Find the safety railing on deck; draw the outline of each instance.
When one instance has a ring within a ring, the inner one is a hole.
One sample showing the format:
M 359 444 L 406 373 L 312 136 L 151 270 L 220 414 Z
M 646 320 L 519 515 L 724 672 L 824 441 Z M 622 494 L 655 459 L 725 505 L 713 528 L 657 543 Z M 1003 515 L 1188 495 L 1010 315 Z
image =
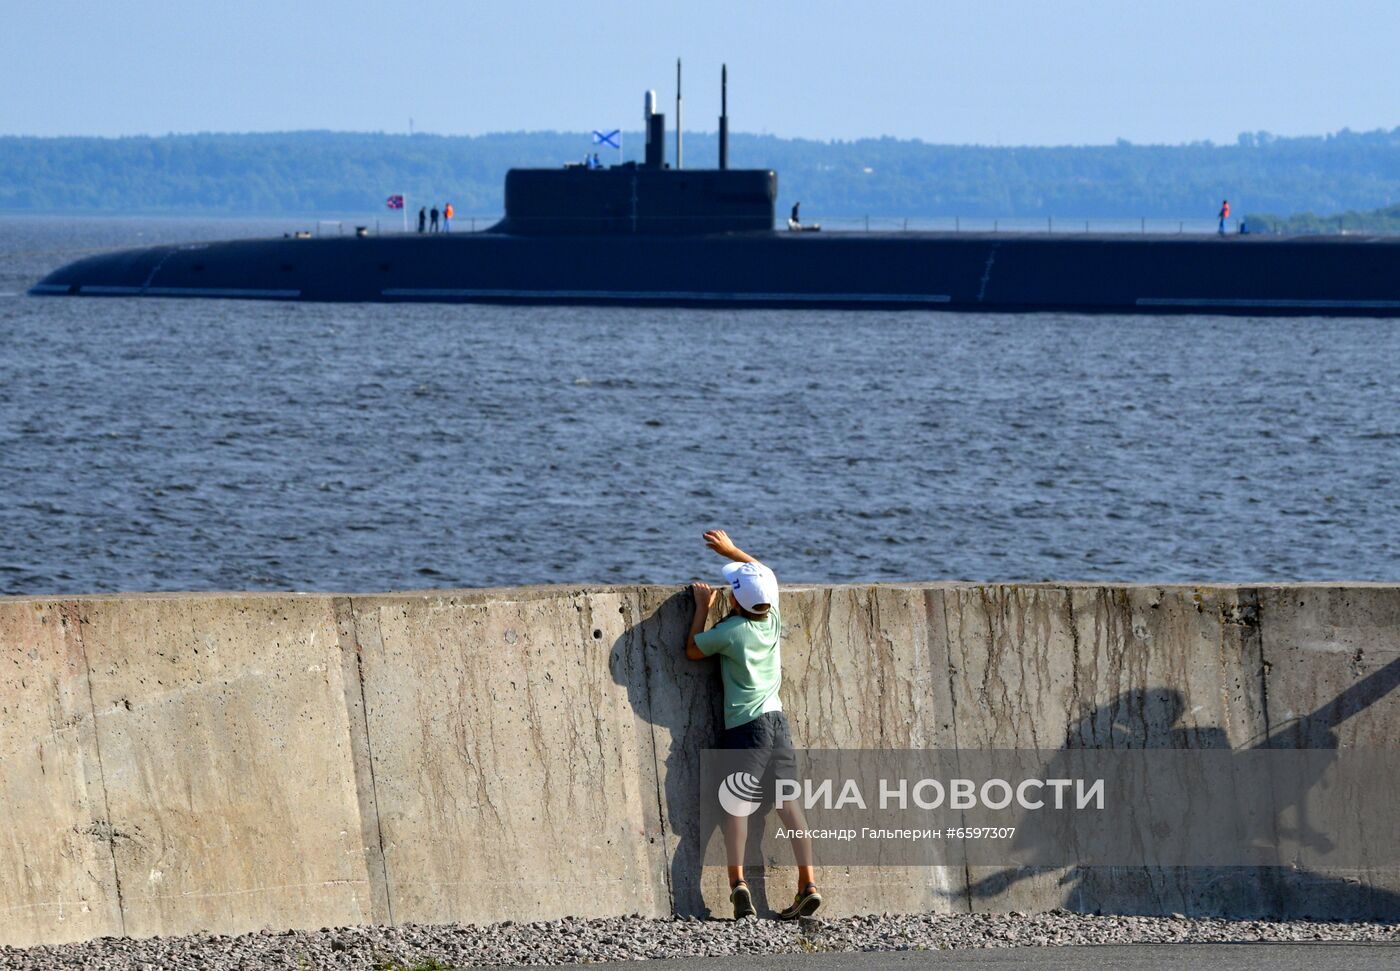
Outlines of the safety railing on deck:
M 825 217 L 803 214 L 803 226 L 820 225 L 823 231 L 852 232 L 905 232 L 922 231 L 955 232 L 1128 233 L 1157 234 L 1197 234 L 1218 232 L 1218 219 L 1177 219 L 1140 217 L 1136 218 L 1039 216 L 1035 217 L 979 217 L 943 216 L 934 217 L 846 216 Z M 1238 221 L 1227 221 L 1226 232 L 1239 232 Z
M 824 232 L 1032 232 L 1062 234 L 1083 233 L 1214 234 L 1218 232 L 1218 219 L 1194 219 L 1043 216 L 1039 217 L 882 216 L 834 216 L 804 215 L 801 222 L 803 229 L 821 228 Z M 500 221 L 504 215 L 459 216 L 453 219 L 450 233 L 485 231 Z M 511 220 L 525 224 L 534 219 L 550 223 L 592 223 L 615 226 L 626 221 L 628 217 L 515 217 Z M 647 216 L 642 221 L 676 223 L 693 221 L 698 224 L 715 221 L 715 217 Z M 397 222 L 376 220 L 371 231 L 378 233 L 403 233 L 403 228 Z M 1229 220 L 1226 226 L 1227 233 L 1239 233 L 1240 227 L 1238 220 Z M 780 214 L 774 221 L 774 229 L 787 229 L 786 217 Z M 407 232 L 417 234 L 416 225 L 411 219 Z M 329 220 L 333 235 L 339 227 Z M 437 233 L 450 232 L 440 226 Z

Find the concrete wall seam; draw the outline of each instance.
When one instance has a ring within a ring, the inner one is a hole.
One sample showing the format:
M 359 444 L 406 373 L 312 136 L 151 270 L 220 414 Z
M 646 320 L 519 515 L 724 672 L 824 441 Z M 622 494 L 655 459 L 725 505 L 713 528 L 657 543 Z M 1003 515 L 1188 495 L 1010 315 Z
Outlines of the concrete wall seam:
M 126 935 L 126 924 L 120 872 L 117 866 L 115 849 L 116 829 L 111 814 L 110 803 L 101 751 L 101 734 L 97 730 L 97 715 L 93 695 L 91 666 L 89 661 L 82 631 L 82 618 L 79 604 L 70 600 L 61 607 L 66 636 L 74 640 L 82 660 L 87 689 L 87 697 L 94 733 L 94 741 L 103 802 L 103 819 L 99 826 L 106 844 L 111 865 L 116 897 L 116 907 L 122 935 Z
M 672 856 L 668 831 L 668 815 L 666 811 L 662 779 L 662 769 L 659 757 L 656 722 L 650 715 L 654 704 L 651 692 L 652 671 L 639 621 L 642 608 L 640 598 L 631 595 L 628 602 L 630 624 L 628 634 L 629 648 L 640 656 L 643 670 L 644 700 L 654 775 L 655 802 L 660 829 L 660 844 L 662 848 L 662 876 L 666 893 L 668 913 L 676 913 L 676 892 L 672 877 Z
M 373 744 L 369 732 L 365 708 L 363 667 L 353 597 L 336 597 L 333 603 L 340 643 L 350 746 L 356 777 L 360 816 L 361 837 L 370 858 L 367 863 L 370 879 L 372 911 L 376 923 L 394 924 L 393 901 L 385 859 L 383 836 L 378 809 L 378 798 L 374 777 Z

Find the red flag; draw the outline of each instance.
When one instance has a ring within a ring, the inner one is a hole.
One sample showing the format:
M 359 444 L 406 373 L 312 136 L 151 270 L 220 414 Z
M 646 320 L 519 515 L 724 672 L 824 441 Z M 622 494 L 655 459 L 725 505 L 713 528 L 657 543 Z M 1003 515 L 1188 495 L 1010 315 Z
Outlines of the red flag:
M 404 207 L 404 196 L 401 194 L 396 194 L 388 197 L 387 202 L 387 208 L 391 210 L 402 210 Z

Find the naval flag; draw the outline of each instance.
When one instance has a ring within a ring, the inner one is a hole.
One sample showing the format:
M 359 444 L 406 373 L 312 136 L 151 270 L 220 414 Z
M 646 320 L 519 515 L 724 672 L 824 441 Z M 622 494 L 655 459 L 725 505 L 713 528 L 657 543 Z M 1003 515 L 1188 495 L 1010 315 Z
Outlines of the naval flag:
M 605 132 L 596 130 L 592 131 L 592 141 L 594 145 L 607 145 L 614 148 L 620 149 L 621 147 L 618 138 L 620 134 L 620 129 L 616 129 Z
M 388 196 L 386 204 L 388 209 L 393 210 L 400 210 L 404 209 L 404 196 L 400 194 Z

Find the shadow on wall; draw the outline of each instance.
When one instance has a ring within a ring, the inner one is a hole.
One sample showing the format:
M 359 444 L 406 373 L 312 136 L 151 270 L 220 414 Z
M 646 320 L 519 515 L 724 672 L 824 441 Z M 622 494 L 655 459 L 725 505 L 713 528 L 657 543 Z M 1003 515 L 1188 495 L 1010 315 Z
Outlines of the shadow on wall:
M 1065 889 L 1064 908 L 1078 912 L 1161 913 L 1164 900 L 1190 915 L 1400 921 L 1400 894 L 1372 886 L 1356 878 L 1278 867 L 1075 867 L 1066 869 L 1056 883 Z M 1230 739 L 1223 727 L 1180 724 L 1187 703 L 1181 693 L 1168 687 L 1124 691 L 1071 726 L 1062 753 L 1088 749 L 1231 749 Z M 1336 726 L 1382 698 L 1400 684 L 1400 660 L 1396 660 L 1351 686 L 1312 713 L 1288 721 L 1248 749 L 1337 749 Z M 1062 869 L 1049 865 L 1008 868 L 983 877 L 968 885 L 968 898 L 973 901 L 1002 898 L 1019 882 Z M 1046 860 L 1055 858 L 1055 829 L 1022 829 L 1015 841 L 1019 849 L 1042 850 Z M 1300 815 L 1299 831 L 1260 833 L 1262 839 L 1325 840 L 1325 835 L 1310 830 Z M 1073 773 L 1064 754 L 1044 769 L 1049 778 Z M 1125 906 L 1131 901 L 1141 902 L 1140 910 Z
M 701 809 L 701 751 L 716 746 L 722 721 L 721 688 L 716 661 L 689 661 L 685 651 L 693 604 L 688 590 L 673 593 L 645 587 L 641 594 L 641 621 L 628 629 L 612 646 L 609 662 L 613 680 L 626 688 L 635 716 L 650 726 L 657 765 L 641 767 L 641 778 L 648 778 L 654 770 L 660 781 L 662 823 L 672 912 L 681 916 L 711 917 L 702 886 L 706 849 L 711 840 L 723 839 L 715 826 L 705 826 Z M 771 806 L 765 805 L 754 815 L 744 859 L 751 861 L 762 857 L 763 820 Z M 752 868 L 747 874 L 759 915 L 772 914 L 763 878 Z M 727 882 L 715 872 L 715 893 L 727 893 Z
M 683 654 L 692 607 L 687 591 L 642 588 L 636 622 L 612 646 L 608 662 L 613 680 L 626 689 L 635 718 L 648 726 L 654 746 L 642 754 L 656 763 L 639 765 L 639 779 L 659 779 L 661 831 L 672 913 L 710 917 L 704 894 L 705 850 L 720 833 L 702 829 L 701 751 L 716 744 L 721 718 L 719 679 L 715 662 L 691 662 Z M 1022 909 L 1016 886 L 1032 878 L 1053 879 L 1063 892 L 1061 907 L 1078 912 L 1162 914 L 1177 911 L 1199 916 L 1400 920 L 1400 895 L 1345 872 L 1317 872 L 1279 867 L 1055 867 L 1046 843 L 1046 864 L 970 874 L 971 882 L 957 894 L 975 910 Z M 1089 710 L 1066 728 L 1063 753 L 1085 749 L 1230 749 L 1232 744 L 1224 727 L 1183 723 L 1187 701 L 1181 692 L 1169 687 L 1140 687 L 1121 692 L 1109 702 Z M 1400 660 L 1396 660 L 1351 686 L 1313 712 L 1273 727 L 1266 738 L 1246 740 L 1241 748 L 1337 749 L 1337 727 L 1400 686 Z M 745 860 L 761 858 L 764 806 L 751 822 Z M 771 913 L 762 879 L 750 870 L 750 881 L 760 913 Z M 721 900 L 728 887 L 719 872 L 711 871 L 711 900 Z M 1038 840 L 1052 838 L 1027 832 L 1033 859 Z M 1053 758 L 1046 771 L 1055 774 Z

